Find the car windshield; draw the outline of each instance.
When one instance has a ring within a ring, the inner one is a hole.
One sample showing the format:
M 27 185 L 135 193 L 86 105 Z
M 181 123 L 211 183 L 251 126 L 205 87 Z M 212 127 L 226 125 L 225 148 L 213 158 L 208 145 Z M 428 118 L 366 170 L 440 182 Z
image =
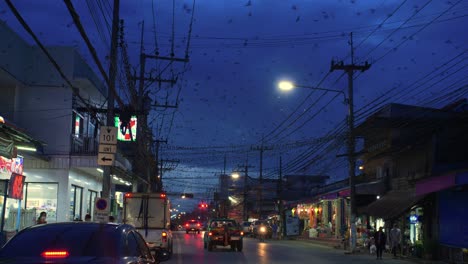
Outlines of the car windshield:
M 222 227 L 226 225 L 230 227 L 234 227 L 236 226 L 236 222 L 232 220 L 215 220 L 217 221 L 212 221 L 210 225 L 212 227 Z
M 14 256 L 35 257 L 40 256 L 44 251 L 51 250 L 67 250 L 71 257 L 77 256 L 112 257 L 117 256 L 119 240 L 114 226 L 102 226 L 102 228 L 98 225 L 78 225 L 72 224 L 63 226 L 48 225 L 30 228 L 22 231 L 9 241 L 0 252 L 0 257 L 16 257 Z

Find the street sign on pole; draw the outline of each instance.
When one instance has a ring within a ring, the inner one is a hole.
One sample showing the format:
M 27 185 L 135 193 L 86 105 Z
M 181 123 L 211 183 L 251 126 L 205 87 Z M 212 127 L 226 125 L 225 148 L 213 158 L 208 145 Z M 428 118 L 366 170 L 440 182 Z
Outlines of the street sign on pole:
M 99 143 L 102 144 L 113 144 L 113 145 L 117 144 L 117 127 L 109 126 L 102 126 L 100 130 L 100 139 Z
M 100 130 L 99 150 L 97 164 L 103 166 L 113 166 L 115 158 L 115 154 L 117 149 L 117 127 L 107 126 L 102 126 Z
M 99 147 L 99 153 L 116 153 L 116 149 L 117 149 L 116 145 L 100 144 Z
M 95 207 L 93 220 L 97 222 L 105 223 L 109 222 L 110 207 L 110 203 L 108 198 L 106 198 L 96 197 L 94 203 Z
M 115 158 L 115 154 L 109 153 L 98 153 L 98 159 L 97 161 L 98 165 L 105 166 L 112 166 L 114 163 Z

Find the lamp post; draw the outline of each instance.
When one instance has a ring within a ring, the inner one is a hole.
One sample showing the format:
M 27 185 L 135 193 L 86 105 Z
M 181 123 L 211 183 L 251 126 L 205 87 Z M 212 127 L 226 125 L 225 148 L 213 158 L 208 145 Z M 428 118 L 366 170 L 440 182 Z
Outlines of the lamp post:
M 348 106 L 348 116 L 347 120 L 348 126 L 348 147 L 349 177 L 350 199 L 349 221 L 350 225 L 350 240 L 355 242 L 355 219 L 356 215 L 355 184 L 355 151 L 354 126 L 354 117 L 353 102 L 352 89 L 349 89 L 349 99 L 343 91 L 339 90 L 328 89 L 310 86 L 298 85 L 288 81 L 282 81 L 278 83 L 279 89 L 285 91 L 289 91 L 295 88 L 303 88 L 333 92 L 341 93 L 343 95 L 345 104 L 349 105 Z M 352 241 L 352 249 L 355 249 Z

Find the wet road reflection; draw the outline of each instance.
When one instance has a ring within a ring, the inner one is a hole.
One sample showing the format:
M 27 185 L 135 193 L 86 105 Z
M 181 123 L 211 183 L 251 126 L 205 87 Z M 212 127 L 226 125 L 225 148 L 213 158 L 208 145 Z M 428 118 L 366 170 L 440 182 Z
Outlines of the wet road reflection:
M 193 233 L 188 234 L 178 231 L 174 233 L 174 254 L 170 260 L 162 263 L 170 264 L 177 263 L 226 263 L 228 264 L 241 263 L 264 264 L 289 263 L 321 263 L 319 264 L 344 263 L 351 264 L 372 263 L 376 262 L 375 257 L 367 254 L 349 255 L 345 255 L 344 251 L 331 248 L 326 246 L 318 245 L 308 242 L 292 240 L 267 240 L 263 242 L 253 238 L 248 237 L 244 238 L 243 252 L 232 251 L 229 246 L 225 247 L 218 246 L 210 252 L 203 247 L 203 239 L 204 231 L 199 234 Z M 388 258 L 383 260 L 387 264 L 410 263 L 410 261 L 398 260 Z

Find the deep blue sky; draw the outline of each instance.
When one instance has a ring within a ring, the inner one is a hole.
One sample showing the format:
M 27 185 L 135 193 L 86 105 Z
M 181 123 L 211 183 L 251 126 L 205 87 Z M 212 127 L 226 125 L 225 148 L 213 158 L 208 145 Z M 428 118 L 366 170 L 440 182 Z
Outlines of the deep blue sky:
M 327 136 L 343 123 L 347 110 L 340 94 L 301 89 L 285 94 L 278 91 L 275 84 L 284 77 L 299 84 L 346 91 L 347 79 L 340 70 L 329 74 L 331 59 L 350 61 L 349 33 L 354 32 L 355 63 L 371 62 L 372 66 L 367 72 L 356 74 L 354 96 L 358 122 L 386 103 L 395 102 L 433 107 L 439 107 L 467 95 L 466 63 L 468 12 L 468 1 L 410 0 L 241 0 L 196 0 L 194 19 L 189 48 L 190 63 L 174 63 L 162 74 L 163 78 L 170 78 L 171 71 L 180 74 L 177 86 L 151 86 L 151 95 L 161 103 L 175 104 L 179 92 L 179 108 L 154 111 L 151 118 L 156 138 L 169 140 L 163 151 L 163 158 L 181 160 L 176 169 L 162 177 L 179 178 L 165 181 L 166 190 L 205 193 L 198 199 L 206 199 L 213 192 L 215 176 L 224 170 L 224 156 L 227 162 L 226 171 L 229 173 L 248 158 L 252 166 L 251 177 L 257 177 L 259 168 L 259 152 L 250 150 L 252 146 L 258 146 L 264 136 L 265 145 L 274 147 L 265 153 L 264 176 L 276 179 L 280 153 L 283 158 L 284 174 L 303 173 L 329 175 L 336 180 L 346 176 L 346 159 L 334 157 L 345 152 L 344 141 L 316 140 Z M 125 21 L 125 35 L 131 64 L 138 72 L 138 54 L 140 45 L 141 23 L 144 19 L 145 52 L 154 53 L 157 47 L 162 56 L 170 56 L 174 14 L 174 49 L 176 57 L 184 57 L 187 42 L 193 2 L 177 0 L 173 13 L 172 1 L 132 0 L 121 0 L 121 16 Z M 42 1 L 20 0 L 14 2 L 20 12 L 41 40 L 46 45 L 75 45 L 91 66 L 96 69 L 64 3 L 57 0 Z M 110 32 L 103 13 L 110 22 L 112 0 L 89 1 L 81 0 L 73 2 L 90 38 L 106 68 L 108 60 Z M 30 40 L 5 4 L 0 2 L 0 15 L 13 29 Z M 146 68 L 156 73 L 165 66 L 166 62 L 150 62 Z M 98 18 L 99 31 L 92 14 Z M 127 92 L 120 94 L 125 101 Z

